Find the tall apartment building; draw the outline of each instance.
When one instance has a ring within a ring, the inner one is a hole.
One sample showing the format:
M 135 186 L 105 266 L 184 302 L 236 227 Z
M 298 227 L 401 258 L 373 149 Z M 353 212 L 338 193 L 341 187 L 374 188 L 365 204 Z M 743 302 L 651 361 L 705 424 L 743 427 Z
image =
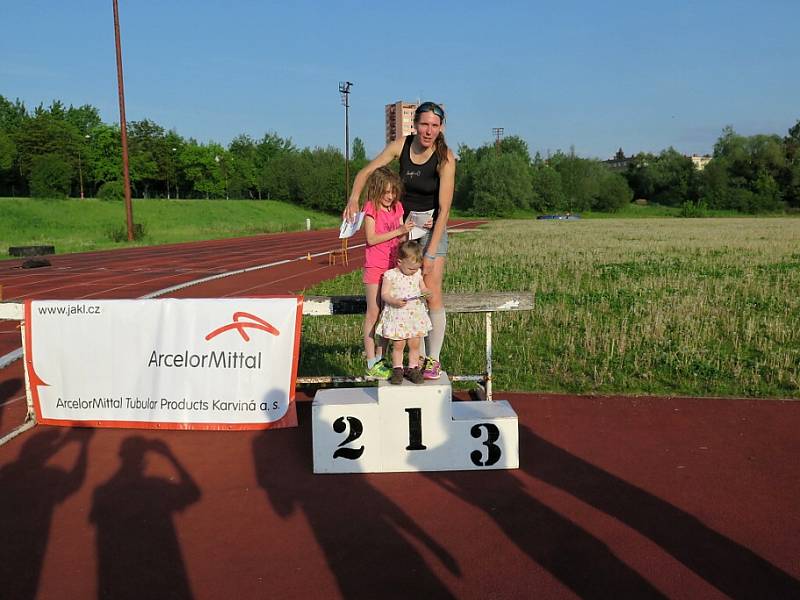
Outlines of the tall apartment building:
M 385 136 L 387 145 L 391 142 L 399 138 L 415 133 L 413 126 L 414 114 L 418 104 L 399 101 L 395 103 L 385 105 Z

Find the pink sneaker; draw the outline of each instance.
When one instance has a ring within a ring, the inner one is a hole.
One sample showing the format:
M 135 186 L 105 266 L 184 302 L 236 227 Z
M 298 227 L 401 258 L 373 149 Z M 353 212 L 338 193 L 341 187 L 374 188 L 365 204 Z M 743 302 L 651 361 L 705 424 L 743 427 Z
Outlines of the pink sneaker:
M 423 373 L 423 377 L 428 380 L 434 380 L 439 378 L 441 374 L 441 369 L 440 362 L 429 357 L 425 358 L 425 367 Z

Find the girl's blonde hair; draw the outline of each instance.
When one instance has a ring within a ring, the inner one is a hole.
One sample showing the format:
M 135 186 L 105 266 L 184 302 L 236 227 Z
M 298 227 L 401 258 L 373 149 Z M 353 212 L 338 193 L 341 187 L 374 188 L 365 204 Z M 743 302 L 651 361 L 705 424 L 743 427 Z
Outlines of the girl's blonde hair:
M 402 243 L 398 248 L 398 260 L 409 259 L 413 259 L 415 263 L 423 263 L 423 247 L 417 240 L 409 240 Z
M 392 206 L 400 199 L 403 193 L 403 185 L 399 175 L 387 167 L 384 166 L 377 169 L 370 174 L 366 183 L 366 194 L 367 202 L 372 202 L 375 209 L 380 209 L 379 200 L 384 194 L 388 187 L 393 192 L 394 198 Z

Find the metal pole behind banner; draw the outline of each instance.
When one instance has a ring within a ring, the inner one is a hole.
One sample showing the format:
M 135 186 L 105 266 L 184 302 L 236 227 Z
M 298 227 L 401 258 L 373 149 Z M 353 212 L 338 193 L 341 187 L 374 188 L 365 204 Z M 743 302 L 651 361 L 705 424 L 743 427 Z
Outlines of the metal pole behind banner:
M 127 237 L 128 241 L 134 241 L 133 215 L 130 185 L 126 119 L 125 112 L 123 73 L 119 21 L 118 0 L 113 0 L 114 23 L 115 33 L 116 54 L 118 81 L 118 88 L 120 111 L 121 139 L 122 151 L 124 190 L 127 227 Z

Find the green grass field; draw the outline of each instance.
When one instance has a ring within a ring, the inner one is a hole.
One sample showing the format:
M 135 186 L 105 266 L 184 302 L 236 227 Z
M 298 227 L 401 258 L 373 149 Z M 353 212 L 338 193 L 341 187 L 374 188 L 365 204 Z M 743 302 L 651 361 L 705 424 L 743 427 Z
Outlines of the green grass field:
M 145 236 L 132 245 L 150 245 L 243 236 L 264 233 L 305 229 L 307 217 L 311 219 L 312 229 L 339 226 L 340 217 L 306 210 L 290 204 L 276 201 L 220 200 L 133 200 L 134 222 L 143 224 Z M 0 257 L 9 258 L 7 251 L 9 246 L 38 245 L 42 244 L 55 245 L 58 254 L 129 246 L 128 241 L 113 241 L 125 238 L 126 218 L 123 202 L 65 199 L 60 200 L 14 199 L 0 199 Z
M 493 321 L 496 389 L 558 392 L 800 398 L 800 221 L 792 218 L 728 218 L 724 219 L 612 219 L 575 221 L 495 221 L 478 232 L 452 235 L 445 287 L 447 292 L 504 291 L 527 290 L 535 293 L 536 310 L 525 313 L 498 313 Z M 305 374 L 361 373 L 360 318 L 332 317 L 305 319 L 301 370 Z M 477 373 L 482 370 L 483 320 L 479 315 L 450 315 L 442 362 L 451 373 Z M 329 295 L 363 293 L 359 273 L 353 273 L 305 291 L 309 294 Z

